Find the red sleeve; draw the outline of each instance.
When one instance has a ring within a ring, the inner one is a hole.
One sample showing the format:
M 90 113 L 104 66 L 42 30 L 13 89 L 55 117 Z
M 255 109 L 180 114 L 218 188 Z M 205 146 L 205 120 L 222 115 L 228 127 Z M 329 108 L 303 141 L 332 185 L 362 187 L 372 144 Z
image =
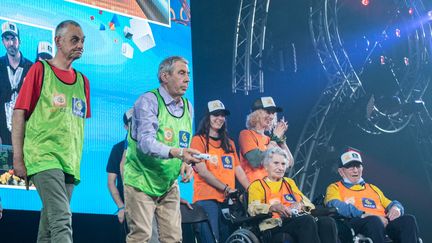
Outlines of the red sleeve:
M 87 107 L 87 111 L 86 118 L 90 118 L 91 117 L 90 100 L 90 88 L 89 81 L 85 75 L 82 75 L 84 79 L 85 91 Z
M 205 153 L 206 149 L 206 147 L 202 139 L 201 140 L 201 136 L 197 135 L 193 137 L 191 143 L 190 147 L 199 151 L 202 153 Z
M 44 71 L 43 66 L 41 62 L 36 62 L 29 70 L 25 78 L 24 79 L 23 84 L 19 92 L 16 103 L 14 109 L 20 109 L 26 111 L 26 119 L 28 119 L 34 110 L 38 100 L 40 96 L 42 84 L 43 73 Z

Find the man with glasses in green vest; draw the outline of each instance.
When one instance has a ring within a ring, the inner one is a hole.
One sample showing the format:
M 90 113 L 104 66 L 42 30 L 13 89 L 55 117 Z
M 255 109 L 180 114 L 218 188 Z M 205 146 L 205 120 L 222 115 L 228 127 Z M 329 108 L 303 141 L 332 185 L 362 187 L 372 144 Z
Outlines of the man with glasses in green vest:
M 14 153 L 13 160 L 15 175 L 24 178 L 30 178 L 34 183 L 43 204 L 41 212 L 37 242 L 57 242 L 66 243 L 73 242 L 70 203 L 73 187 L 80 182 L 80 164 L 82 152 L 84 133 L 84 119 L 90 117 L 89 81 L 84 75 L 72 68 L 72 62 L 82 57 L 85 36 L 79 24 L 71 20 L 67 20 L 60 23 L 55 30 L 55 44 L 57 48 L 57 53 L 53 59 L 46 61 L 39 61 L 31 67 L 20 90 L 13 114 L 12 139 Z
M 194 153 L 199 155 L 199 151 L 188 148 L 192 137 L 192 129 L 193 109 L 191 103 L 183 97 L 187 90 L 190 82 L 189 75 L 188 61 L 178 56 L 173 56 L 165 59 L 159 64 L 158 75 L 160 87 L 144 94 L 134 103 L 132 121 L 128 138 L 128 146 L 124 168 L 124 189 L 125 197 L 126 217 L 130 232 L 127 237 L 127 242 L 148 242 L 152 232 L 152 222 L 155 215 L 158 226 L 160 242 L 182 242 L 180 206 L 180 195 L 177 179 L 180 174 L 183 181 L 188 181 L 192 171 L 190 163 L 199 163 L 199 159 L 193 157 Z

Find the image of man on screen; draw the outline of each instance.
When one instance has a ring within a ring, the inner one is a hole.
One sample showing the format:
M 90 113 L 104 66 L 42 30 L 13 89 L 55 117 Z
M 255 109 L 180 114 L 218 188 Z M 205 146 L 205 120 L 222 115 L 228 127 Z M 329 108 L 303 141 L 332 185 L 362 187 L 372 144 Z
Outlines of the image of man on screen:
M 23 80 L 32 64 L 33 64 L 30 60 L 26 59 L 20 51 L 20 43 L 21 45 L 20 34 L 17 26 L 15 23 L 7 21 L 7 22 L 2 23 L 1 27 L 2 33 L 2 42 L 6 50 L 6 54 L 0 58 L 0 144 L 11 144 L 12 117 L 13 110 L 18 94 L 23 82 Z
M 48 61 L 39 61 L 32 66 L 19 93 L 13 114 L 12 140 L 13 144 L 13 163 L 15 175 L 23 178 L 27 177 L 32 180 L 42 201 L 42 205 L 37 242 L 53 242 L 72 243 L 72 215 L 70 207 L 70 202 L 74 186 L 80 183 L 80 169 L 84 135 L 84 120 L 90 116 L 89 82 L 87 78 L 80 72 L 72 68 L 72 63 L 83 55 L 85 37 L 80 25 L 76 22 L 71 20 L 67 20 L 60 23 L 55 30 L 55 43 L 57 50 L 55 57 Z

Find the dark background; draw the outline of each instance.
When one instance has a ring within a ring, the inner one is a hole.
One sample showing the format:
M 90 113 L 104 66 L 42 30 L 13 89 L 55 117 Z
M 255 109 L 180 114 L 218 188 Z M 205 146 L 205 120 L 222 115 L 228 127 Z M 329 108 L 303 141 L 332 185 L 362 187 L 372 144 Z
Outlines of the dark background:
M 238 9 L 238 0 L 212 1 L 191 0 L 193 61 L 196 125 L 204 113 L 207 102 L 213 99 L 221 99 L 232 114 L 227 121 L 231 136 L 236 142 L 239 131 L 245 128 L 245 119 L 252 101 L 261 96 L 272 96 L 278 106 L 284 107 L 283 117 L 290 123 L 287 135 L 288 146 L 294 152 L 307 117 L 327 82 L 312 46 L 308 24 L 308 0 L 271 0 L 267 28 L 267 38 L 265 54 L 265 92 L 252 91 L 247 97 L 241 92 L 233 94 L 231 90 L 231 73 L 235 23 Z M 408 128 L 397 134 L 387 134 L 376 136 L 363 133 L 348 121 L 353 119 L 352 114 L 341 113 L 338 119 L 337 128 L 331 143 L 337 150 L 347 145 L 357 148 L 362 151 L 365 163 L 364 179 L 379 186 L 388 198 L 399 200 L 405 206 L 406 212 L 416 215 L 424 243 L 432 241 L 432 232 L 428 229 L 432 223 L 430 208 L 432 204 L 432 193 L 427 185 L 425 172 L 415 147 L 416 141 Z M 116 242 L 117 233 L 116 218 L 112 215 L 74 214 L 73 219 L 74 236 L 75 242 Z M 0 224 L 0 242 L 35 242 L 39 217 L 39 212 L 6 210 Z M 317 193 L 324 193 L 327 185 L 338 178 L 334 162 L 329 161 L 323 167 L 317 186 Z M 297 69 L 294 71 L 292 45 L 296 47 Z M 430 92 L 428 91 L 426 100 L 430 99 Z

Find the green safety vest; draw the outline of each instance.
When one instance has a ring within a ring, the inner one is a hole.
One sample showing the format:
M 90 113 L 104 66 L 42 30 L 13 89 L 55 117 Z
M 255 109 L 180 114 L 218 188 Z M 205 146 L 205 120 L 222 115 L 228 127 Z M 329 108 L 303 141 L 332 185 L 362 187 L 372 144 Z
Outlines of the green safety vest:
M 128 139 L 128 145 L 126 157 L 126 161 L 124 167 L 124 183 L 137 189 L 145 193 L 150 196 L 158 197 L 166 193 L 177 179 L 179 175 L 182 161 L 176 158 L 163 159 L 147 155 L 138 149 L 136 138 L 132 137 L 131 132 L 129 132 Z M 156 140 L 171 147 L 182 148 L 188 148 L 190 144 L 192 127 L 192 122 L 187 99 L 182 98 L 184 106 L 183 113 L 180 117 L 176 117 L 169 112 L 162 97 L 157 89 L 150 91 L 157 97 L 158 107 L 158 129 L 156 133 Z
M 85 91 L 84 79 L 81 73 L 76 72 L 76 81 L 72 84 L 67 84 L 59 79 L 46 61 L 42 61 L 44 68 L 44 74 L 40 97 L 33 112 L 25 125 L 24 151 L 24 159 L 28 175 L 33 175 L 39 172 L 51 169 L 60 169 L 66 173 L 74 176 L 75 184 L 78 184 L 80 180 L 80 161 L 81 161 L 84 132 L 84 121 L 87 111 L 87 107 Z

